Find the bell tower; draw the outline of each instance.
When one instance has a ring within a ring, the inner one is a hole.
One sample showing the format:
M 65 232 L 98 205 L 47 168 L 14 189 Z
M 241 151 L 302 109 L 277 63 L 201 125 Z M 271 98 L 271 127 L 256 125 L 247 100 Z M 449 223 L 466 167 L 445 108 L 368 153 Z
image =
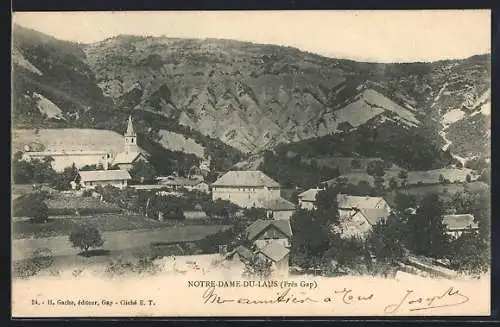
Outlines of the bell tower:
M 125 135 L 124 134 L 125 140 L 125 151 L 126 153 L 133 152 L 138 152 L 137 139 L 137 135 L 133 127 L 132 119 L 131 116 L 129 116 L 127 128 Z

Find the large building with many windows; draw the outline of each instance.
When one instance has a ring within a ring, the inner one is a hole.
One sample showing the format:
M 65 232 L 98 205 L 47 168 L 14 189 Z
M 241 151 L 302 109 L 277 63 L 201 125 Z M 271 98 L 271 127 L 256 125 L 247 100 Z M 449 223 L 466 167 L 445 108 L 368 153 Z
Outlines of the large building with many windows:
M 276 199 L 280 198 L 280 184 L 260 171 L 256 170 L 254 171 L 230 171 L 223 175 L 211 185 L 212 189 L 212 197 L 214 201 L 220 199 L 229 201 L 243 208 L 262 207 L 262 204 Z

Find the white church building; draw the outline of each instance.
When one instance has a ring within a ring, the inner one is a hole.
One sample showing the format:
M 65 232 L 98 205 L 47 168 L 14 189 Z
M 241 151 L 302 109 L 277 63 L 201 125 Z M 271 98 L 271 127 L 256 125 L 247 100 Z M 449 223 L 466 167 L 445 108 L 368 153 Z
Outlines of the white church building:
M 129 117 L 126 131 L 124 137 L 124 145 L 121 152 L 116 151 L 119 145 L 105 149 L 101 147 L 95 139 L 95 135 L 100 135 L 94 130 L 75 129 L 71 134 L 76 138 L 82 138 L 77 140 L 57 139 L 62 143 L 56 146 L 50 145 L 42 151 L 32 151 L 28 145 L 25 145 L 22 159 L 28 161 L 35 159 L 42 160 L 47 157 L 53 158 L 52 166 L 54 170 L 60 172 L 74 164 L 79 169 L 85 166 L 90 165 L 101 166 L 106 170 L 113 165 L 117 166 L 122 170 L 130 170 L 135 162 L 142 160 L 148 161 L 145 155 L 137 145 L 137 135 L 134 129 L 131 116 Z M 98 131 L 109 133 L 113 134 L 115 132 L 107 131 Z M 52 130 L 46 130 L 46 133 L 50 134 Z M 57 134 L 59 130 L 55 130 L 53 134 Z

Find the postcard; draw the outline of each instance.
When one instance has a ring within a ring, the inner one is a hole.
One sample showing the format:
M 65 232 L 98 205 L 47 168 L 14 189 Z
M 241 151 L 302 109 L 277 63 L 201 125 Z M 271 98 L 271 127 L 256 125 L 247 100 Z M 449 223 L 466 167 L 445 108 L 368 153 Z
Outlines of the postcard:
M 323 11 L 14 12 L 12 25 L 12 317 L 81 317 L 458 316 L 490 316 L 491 59 L 490 10 Z

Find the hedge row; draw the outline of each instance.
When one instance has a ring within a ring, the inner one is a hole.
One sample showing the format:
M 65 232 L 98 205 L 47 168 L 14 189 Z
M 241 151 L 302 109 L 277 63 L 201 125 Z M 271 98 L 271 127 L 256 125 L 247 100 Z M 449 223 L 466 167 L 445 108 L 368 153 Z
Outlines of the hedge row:
M 94 208 L 49 208 L 49 216 L 73 215 L 76 215 L 78 210 L 78 214 L 83 216 L 88 215 L 98 214 L 111 213 L 118 213 L 122 211 L 122 209 L 109 207 L 105 208 L 101 207 L 101 208 L 96 207 Z

